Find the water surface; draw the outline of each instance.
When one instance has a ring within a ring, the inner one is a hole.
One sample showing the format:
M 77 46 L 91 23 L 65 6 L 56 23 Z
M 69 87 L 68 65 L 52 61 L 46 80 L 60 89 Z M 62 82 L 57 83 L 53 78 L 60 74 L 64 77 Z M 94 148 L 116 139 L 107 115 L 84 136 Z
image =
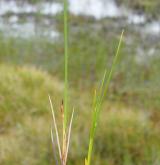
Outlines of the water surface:
M 118 30 L 124 28 L 133 31 L 134 33 L 130 33 L 126 43 L 127 44 L 131 41 L 131 45 L 138 40 L 142 41 L 137 49 L 137 54 L 140 54 L 144 56 L 144 54 L 154 54 L 155 50 L 157 49 L 155 45 L 160 41 L 160 21 L 156 20 L 148 21 L 147 16 L 142 12 L 140 13 L 131 9 L 127 8 L 123 6 L 118 6 L 114 0 L 69 0 L 69 10 L 71 14 L 84 17 L 93 18 L 96 26 L 104 26 L 113 27 Z M 52 41 L 53 41 L 61 36 L 61 34 L 56 27 L 57 23 L 55 19 L 58 14 L 62 13 L 63 9 L 63 4 L 59 2 L 51 1 L 45 1 L 34 4 L 28 3 L 27 1 L 5 0 L 0 0 L 0 32 L 4 34 L 2 35 L 9 36 L 26 38 L 37 37 L 44 37 Z M 147 49 L 143 47 L 146 43 L 148 44 Z M 111 20 L 110 23 L 104 23 L 109 21 L 107 20 Z M 37 19 L 38 17 L 40 15 L 40 19 Z M 137 37 L 135 40 L 135 33 Z M 100 23 L 103 22 L 103 24 Z

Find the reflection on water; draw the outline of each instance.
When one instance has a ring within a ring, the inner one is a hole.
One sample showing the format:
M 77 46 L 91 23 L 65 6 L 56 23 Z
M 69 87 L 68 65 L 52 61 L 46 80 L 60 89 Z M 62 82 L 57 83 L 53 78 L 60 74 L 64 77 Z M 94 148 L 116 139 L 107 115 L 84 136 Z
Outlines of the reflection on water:
M 83 0 L 80 1 L 70 0 L 70 11 L 73 13 L 77 15 L 81 15 L 92 16 L 96 18 L 96 19 L 100 19 L 108 17 L 115 18 L 125 17 L 128 22 L 129 23 L 136 24 L 140 24 L 145 22 L 146 20 L 145 16 L 135 13 L 132 11 L 128 9 L 123 6 L 118 6 L 114 0 L 105 0 L 107 1 L 101 0 L 87 0 L 89 1 Z
M 95 17 L 96 19 L 100 19 L 106 17 L 118 17 L 122 15 L 122 11 L 121 10 L 116 4 L 113 0 L 101 1 L 103 0 L 87 0 L 89 1 L 83 0 L 78 1 L 74 0 L 70 0 L 70 11 L 75 14 L 78 15 L 86 15 Z
M 139 15 L 131 13 L 128 13 L 128 23 L 131 24 L 144 24 L 146 20 L 146 19 L 145 15 Z
M 61 4 L 57 3 L 54 2 L 54 3 L 45 2 L 36 4 L 35 5 L 27 3 L 22 1 L 21 4 L 19 1 L 19 3 L 13 0 L 9 1 L 1 0 L 0 3 L 0 15 L 3 15 L 7 13 L 21 14 L 21 13 L 25 14 L 24 13 L 28 14 L 31 13 L 36 13 L 40 12 L 38 13 L 45 14 L 54 15 L 58 13 L 63 9 Z
M 6 36 L 18 37 L 27 38 L 25 39 L 36 36 L 43 37 L 47 38 L 47 39 L 51 40 L 55 39 L 59 37 L 59 33 L 55 30 L 52 28 L 38 27 L 37 29 L 37 26 L 35 22 L 18 23 L 16 21 L 16 17 L 10 18 L 10 23 L 6 22 L 0 21 L 0 26 L 1 30 L 0 31 Z
M 7 36 L 19 37 L 28 38 L 35 36 L 45 37 L 49 39 L 53 40 L 53 38 L 58 38 L 59 34 L 55 29 L 54 27 L 50 26 L 48 25 L 50 25 L 49 21 L 45 18 L 43 21 L 43 23 L 39 24 L 39 22 L 34 21 L 34 17 L 33 14 L 40 13 L 38 14 L 49 15 L 55 15 L 60 12 L 61 12 L 63 8 L 61 4 L 57 3 L 52 3 L 46 2 L 40 3 L 33 5 L 26 2 L 20 1 L 12 1 L 14 0 L 9 1 L 1 0 L 0 3 L 0 32 Z M 28 13 L 28 19 L 22 22 L 19 18 L 20 14 L 21 15 L 27 15 Z
M 145 29 L 146 27 L 145 31 L 148 33 L 158 35 L 156 34 L 160 34 L 160 22 L 158 21 L 153 21 L 152 23 L 146 24 L 146 25 Z

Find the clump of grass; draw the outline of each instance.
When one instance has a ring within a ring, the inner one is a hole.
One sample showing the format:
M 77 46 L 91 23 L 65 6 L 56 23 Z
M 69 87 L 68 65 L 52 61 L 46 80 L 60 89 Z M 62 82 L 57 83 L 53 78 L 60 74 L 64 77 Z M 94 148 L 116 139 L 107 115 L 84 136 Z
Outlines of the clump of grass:
M 95 139 L 95 148 L 100 156 L 101 156 L 102 162 L 107 162 L 107 164 L 121 165 L 140 164 L 144 164 L 148 165 L 155 164 L 160 161 L 160 147 L 159 142 L 160 138 L 158 135 L 160 130 L 156 130 L 151 122 L 145 112 L 139 111 L 134 111 L 127 109 L 128 110 L 123 109 L 113 110 L 108 112 L 106 118 L 104 112 L 99 119 L 103 120 L 103 130 L 104 134 L 102 137 L 100 131 L 97 131 L 97 135 Z
M 61 148 L 60 143 L 57 126 L 53 109 L 53 106 L 50 97 L 49 98 L 51 106 L 52 111 L 53 121 L 55 129 L 57 142 L 59 153 L 59 157 L 62 165 L 66 165 L 67 161 L 68 149 L 69 145 L 71 128 L 73 116 L 73 111 L 72 113 L 72 117 L 71 117 L 69 129 L 67 133 L 68 135 L 66 136 L 67 119 L 68 103 L 68 16 L 68 4 L 67 0 L 64 0 L 64 62 L 65 60 L 64 69 L 65 86 L 64 91 L 64 106 L 63 108 L 63 103 L 61 108 L 62 118 L 63 127 L 62 132 L 62 146 Z M 84 160 L 86 165 L 90 165 L 91 163 L 91 158 L 93 147 L 94 139 L 97 125 L 100 111 L 103 100 L 107 93 L 114 69 L 116 65 L 121 45 L 124 31 L 122 31 L 122 32 L 118 46 L 116 53 L 111 69 L 109 73 L 108 78 L 107 77 L 106 70 L 105 72 L 100 89 L 97 96 L 96 90 L 95 93 L 93 104 L 93 119 L 91 128 L 89 144 L 88 153 L 88 158 Z M 51 135 L 53 147 L 55 149 L 54 143 L 53 132 L 51 128 Z M 55 156 L 55 160 L 57 160 L 56 155 Z
M 62 134 L 63 134 L 62 141 L 62 145 L 61 147 L 60 141 L 57 125 L 57 123 L 55 117 L 53 106 L 50 96 L 49 95 L 49 99 L 52 112 L 53 122 L 55 130 L 56 136 L 56 138 L 58 149 L 60 161 L 62 165 L 66 165 L 68 156 L 69 144 L 70 144 L 71 130 L 73 118 L 74 112 L 74 111 L 73 109 L 72 115 L 70 121 L 69 128 L 68 126 L 68 130 L 66 133 L 66 128 L 64 128 L 64 124 L 63 124 Z M 53 129 L 51 125 L 51 136 L 53 148 L 55 153 L 54 152 L 54 156 L 56 164 L 58 164 L 58 160 L 56 156 L 56 152 L 55 152 L 56 150 L 54 137 L 53 133 Z M 61 108 L 62 124 L 63 122 L 64 123 L 64 109 L 63 104 L 62 102 Z
M 0 64 L 0 74 L 1 72 L 0 81 L 0 99 L 1 97 L 0 106 L 0 129 L 2 125 L 5 128 L 16 125 L 16 122 L 19 121 L 20 123 L 24 121 L 23 120 L 22 116 L 26 114 L 26 112 L 30 115 L 38 116 L 44 114 L 46 114 L 47 107 L 46 106 L 47 99 L 43 98 L 48 92 L 53 97 L 55 97 L 55 92 L 57 99 L 58 97 L 59 99 L 63 89 L 63 85 L 56 79 L 51 77 L 50 75 L 43 71 L 36 69 L 32 67 L 22 66 L 24 67 L 18 67 L 5 64 Z M 57 105 L 58 100 L 54 103 Z
M 108 78 L 107 77 L 107 71 L 105 71 L 104 76 L 102 80 L 102 82 L 99 90 L 97 94 L 96 89 L 95 92 L 93 102 L 93 113 L 92 124 L 90 134 L 89 145 L 88 152 L 88 156 L 86 160 L 85 159 L 85 164 L 88 165 L 92 164 L 91 163 L 91 159 L 93 147 L 94 139 L 96 131 L 98 121 L 99 117 L 99 112 L 100 114 L 101 107 L 103 100 L 106 95 L 108 91 L 109 86 L 112 76 L 115 66 L 116 66 L 119 53 L 122 41 L 124 31 L 122 31 L 120 39 L 116 53 L 115 57 L 113 61 L 111 69 L 109 73 Z
M 68 103 L 68 4 L 67 0 L 64 0 L 64 59 L 65 57 L 64 72 L 65 83 L 64 92 L 64 106 L 62 100 L 61 111 L 61 117 L 63 125 L 62 132 L 62 145 L 61 147 L 59 135 L 55 118 L 52 102 L 50 97 L 49 97 L 52 113 L 54 126 L 55 128 L 57 142 L 59 154 L 59 157 L 61 165 L 65 165 L 67 164 L 67 160 L 69 147 L 71 132 L 72 122 L 73 118 L 74 110 L 73 110 L 69 125 L 68 130 L 67 129 Z M 54 151 L 55 150 L 55 146 L 53 133 L 53 129 L 51 127 L 51 136 L 53 147 Z M 54 155 L 56 163 L 57 165 L 58 163 L 56 156 L 56 152 Z

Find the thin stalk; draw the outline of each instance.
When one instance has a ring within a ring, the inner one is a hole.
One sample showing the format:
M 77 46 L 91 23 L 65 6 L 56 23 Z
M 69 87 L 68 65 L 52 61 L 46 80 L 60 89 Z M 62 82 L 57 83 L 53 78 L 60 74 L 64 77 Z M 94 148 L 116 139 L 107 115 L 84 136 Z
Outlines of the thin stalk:
M 94 94 L 92 106 L 92 108 L 94 108 L 96 104 L 97 98 L 97 90 L 95 88 Z
M 122 30 L 122 31 L 119 42 L 116 53 L 114 58 L 110 72 L 107 80 L 105 89 L 102 97 L 102 101 L 101 101 L 102 103 L 103 99 L 107 94 L 110 82 L 112 78 L 113 72 L 117 63 L 118 58 L 121 46 L 124 32 L 124 30 Z
M 91 159 L 92 152 L 93 148 L 93 144 L 94 140 L 95 129 L 97 125 L 97 118 L 98 112 L 97 114 L 98 110 L 97 112 L 98 108 L 97 105 L 98 105 L 101 99 L 101 97 L 103 94 L 103 90 L 106 77 L 107 71 L 105 70 L 102 81 L 100 86 L 99 93 L 98 95 L 95 89 L 95 91 L 93 104 L 93 108 L 92 123 L 90 135 L 89 147 L 88 152 L 88 158 L 89 159 L 85 160 L 85 164 L 88 165 L 90 163 Z
M 86 161 L 85 159 L 85 163 L 88 165 L 92 164 L 91 163 L 91 159 L 93 148 L 94 139 L 97 125 L 100 111 L 103 100 L 106 95 L 108 91 L 109 86 L 113 73 L 114 70 L 117 63 L 119 53 L 122 42 L 122 41 L 124 30 L 123 30 L 121 34 L 121 35 L 117 49 L 112 65 L 111 69 L 109 73 L 109 75 L 107 79 L 106 84 L 104 84 L 106 77 L 106 71 L 102 80 L 102 83 L 100 88 L 100 92 L 99 96 L 96 97 L 96 103 L 94 109 L 94 114 L 93 116 L 91 129 L 90 136 L 89 146 L 88 151 L 88 156 Z M 104 91 L 102 93 L 102 91 L 104 87 Z
M 99 91 L 100 96 L 102 96 L 103 90 L 103 89 L 105 82 L 106 78 L 107 70 L 105 70 L 102 81 L 100 88 L 100 93 Z
M 106 83 L 105 85 L 103 82 L 104 91 L 103 91 L 101 96 L 99 96 L 100 98 L 100 100 L 98 100 L 97 105 L 95 109 L 97 109 L 97 113 L 96 117 L 97 116 L 96 118 L 98 118 L 100 111 L 103 100 L 107 94 L 109 87 L 109 85 L 111 81 L 114 70 L 117 63 L 120 50 L 122 42 L 124 31 L 123 29 L 122 31 L 118 45 L 115 56 L 113 60 L 113 61 L 110 72 L 109 73 Z M 106 73 L 105 76 L 106 78 Z
M 67 121 L 67 117 L 68 101 L 68 1 L 66 0 L 64 0 L 64 52 L 65 64 L 64 73 L 65 81 L 64 98 L 64 108 L 63 125 L 63 140 L 62 144 L 63 148 L 62 150 L 63 154 L 62 156 L 63 156 L 62 160 L 64 165 L 66 164 L 65 160 L 66 144 L 66 133 Z
M 67 121 L 67 115 L 68 99 L 68 1 L 66 0 L 64 0 L 64 48 L 65 64 L 64 72 L 65 76 L 65 82 L 64 97 L 64 122 L 63 120 L 64 124 L 64 129 L 66 129 Z
M 65 78 L 64 83 L 64 106 L 62 101 L 61 109 L 62 117 L 62 136 L 62 149 L 59 142 L 59 139 L 57 127 L 56 125 L 54 113 L 52 103 L 50 97 L 49 98 L 51 106 L 53 118 L 54 123 L 57 137 L 57 141 L 59 152 L 61 163 L 62 165 L 66 165 L 67 161 L 67 157 L 68 153 L 69 143 L 71 131 L 71 128 L 73 115 L 72 113 L 71 122 L 69 128 L 69 133 L 67 138 L 67 119 L 68 101 L 68 1 L 66 0 L 64 0 L 64 80 Z M 52 140 L 53 142 L 53 134 L 51 131 Z

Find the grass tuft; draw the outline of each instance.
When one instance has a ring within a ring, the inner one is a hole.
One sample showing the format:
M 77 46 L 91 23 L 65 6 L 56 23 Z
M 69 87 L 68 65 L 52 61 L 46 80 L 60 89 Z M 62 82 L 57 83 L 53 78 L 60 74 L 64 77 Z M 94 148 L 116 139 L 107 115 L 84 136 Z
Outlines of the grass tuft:
M 63 130 L 62 128 L 62 148 L 60 145 L 56 121 L 55 122 L 55 117 L 51 100 L 50 96 L 49 98 L 52 112 L 53 120 L 54 125 L 57 139 L 58 148 L 59 152 L 59 156 L 61 163 L 61 165 L 66 165 L 67 163 L 67 161 L 69 146 L 71 134 L 71 130 L 73 118 L 74 111 L 73 109 L 72 115 L 71 117 L 69 127 L 67 132 L 67 126 L 68 120 L 67 122 L 68 106 L 68 1 L 66 0 L 64 0 L 64 60 L 65 58 L 64 71 L 65 84 L 64 91 L 64 106 L 62 101 L 61 109 L 62 123 Z M 54 147 L 54 143 L 52 141 L 53 145 Z M 53 134 L 54 133 L 50 134 L 53 135 Z
M 66 129 L 64 133 L 64 124 L 63 125 L 64 117 L 64 111 L 63 104 L 61 105 L 61 109 L 62 123 L 63 127 L 62 132 L 63 135 L 62 140 L 62 147 L 60 144 L 60 140 L 58 131 L 57 124 L 55 117 L 55 115 L 52 102 L 51 99 L 50 95 L 49 98 L 49 100 L 51 108 L 52 115 L 54 128 L 55 128 L 56 137 L 56 141 L 58 148 L 59 155 L 59 159 L 61 163 L 61 165 L 66 165 L 67 163 L 68 154 L 70 141 L 71 136 L 71 132 L 72 124 L 74 113 L 74 108 L 71 116 L 70 123 L 68 129 L 68 131 L 66 131 Z M 54 142 L 53 132 L 52 125 L 51 128 L 51 134 L 52 146 L 53 146 L 55 162 L 57 163 L 56 153 L 55 140 Z
M 87 165 L 90 165 L 91 163 L 91 159 L 93 148 L 94 139 L 97 126 L 99 115 L 101 108 L 102 103 L 104 98 L 106 95 L 108 91 L 109 86 L 113 73 L 115 67 L 117 62 L 120 49 L 123 37 L 124 31 L 124 29 L 121 34 L 121 35 L 118 46 L 115 57 L 113 61 L 113 63 L 111 69 L 109 73 L 108 79 L 106 80 L 106 71 L 105 70 L 104 76 L 102 80 L 102 85 L 101 83 L 100 92 L 98 96 L 95 91 L 94 101 L 93 114 L 92 124 L 90 133 L 89 146 L 88 151 L 88 155 L 87 162 L 86 160 Z M 105 84 L 105 79 L 106 81 L 106 82 Z

